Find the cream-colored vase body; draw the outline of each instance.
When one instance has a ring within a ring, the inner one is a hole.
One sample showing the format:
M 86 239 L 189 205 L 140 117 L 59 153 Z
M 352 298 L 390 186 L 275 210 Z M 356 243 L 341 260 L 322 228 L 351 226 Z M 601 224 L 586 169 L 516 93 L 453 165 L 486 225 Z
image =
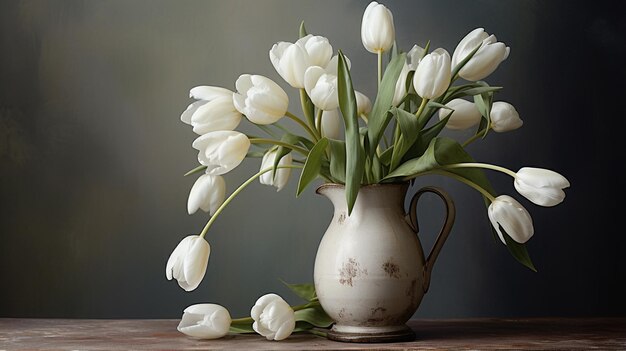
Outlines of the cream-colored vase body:
M 373 342 L 407 340 L 415 337 L 405 324 L 417 309 L 429 284 L 432 265 L 448 234 L 454 219 L 454 207 L 448 196 L 436 188 L 424 188 L 417 193 L 411 202 L 411 215 L 405 215 L 404 202 L 408 184 L 373 185 L 362 187 L 352 212 L 349 217 L 343 185 L 326 184 L 317 189 L 319 193 L 329 198 L 335 207 L 334 216 L 319 246 L 315 262 L 314 277 L 316 291 L 323 308 L 336 322 L 328 337 L 339 341 Z M 417 223 L 414 210 L 418 199 L 424 192 L 433 192 L 445 200 L 448 212 L 448 218 L 429 258 L 425 259 L 422 247 L 416 232 Z

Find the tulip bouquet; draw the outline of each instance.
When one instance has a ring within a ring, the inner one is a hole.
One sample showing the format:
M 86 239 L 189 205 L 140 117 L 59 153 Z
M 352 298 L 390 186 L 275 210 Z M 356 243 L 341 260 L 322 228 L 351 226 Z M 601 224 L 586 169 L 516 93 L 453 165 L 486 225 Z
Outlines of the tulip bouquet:
M 495 234 L 519 262 L 535 270 L 524 244 L 534 233 L 532 220 L 527 210 L 511 196 L 497 194 L 483 170 L 497 171 L 512 176 L 516 191 L 539 206 L 554 206 L 563 201 L 569 181 L 558 173 L 545 169 L 525 167 L 516 172 L 499 166 L 476 162 L 465 149 L 471 143 L 484 139 L 492 132 L 502 133 L 518 129 L 523 123 L 515 108 L 507 102 L 494 101 L 495 93 L 502 87 L 491 86 L 484 81 L 509 55 L 509 47 L 481 28 L 474 29 L 460 41 L 452 55 L 442 48 L 431 50 L 429 41 L 423 47 L 415 45 L 405 54 L 395 44 L 395 31 L 392 14 L 384 5 L 373 2 L 364 10 L 361 32 L 363 46 L 377 57 L 378 92 L 373 102 L 354 88 L 350 73 L 351 61 L 339 50 L 335 55 L 329 40 L 322 36 L 308 34 L 303 24 L 296 42 L 278 42 L 269 50 L 269 57 L 279 76 L 289 85 L 299 91 L 302 114 L 290 113 L 288 96 L 280 85 L 265 76 L 244 74 L 235 81 L 236 91 L 210 86 L 199 86 L 190 90 L 190 97 L 197 99 L 181 114 L 181 120 L 190 125 L 199 136 L 192 144 L 198 151 L 199 166 L 186 174 L 202 173 L 192 187 L 188 201 L 189 215 L 201 208 L 212 216 L 200 234 L 186 237 L 173 252 L 167 264 L 167 279 L 175 278 L 184 290 L 194 290 L 205 274 L 210 250 L 205 237 L 212 224 L 225 207 L 246 187 L 256 180 L 281 190 L 289 180 L 293 169 L 300 169 L 297 196 L 315 180 L 344 184 L 349 214 L 355 202 L 361 186 L 368 184 L 406 182 L 420 176 L 433 174 L 453 178 L 482 193 Z M 294 310 L 275 294 L 258 300 L 251 313 L 256 331 L 273 339 L 285 338 L 295 329 Z M 261 169 L 226 198 L 224 175 L 239 165 L 245 158 L 261 158 Z M 229 314 L 210 305 L 188 309 L 182 324 L 201 325 L 212 319 L 231 326 Z M 456 130 L 474 128 L 473 136 L 462 142 L 439 135 L 445 128 Z M 243 119 L 248 121 L 267 136 L 261 137 L 247 135 L 235 130 Z M 307 294 L 309 314 L 324 314 L 312 294 Z M 298 130 L 289 129 L 281 123 L 283 118 L 293 121 Z M 272 313 L 291 316 L 277 321 L 269 317 Z M 223 335 L 229 329 L 225 327 L 212 335 Z M 298 320 L 311 322 L 306 316 Z

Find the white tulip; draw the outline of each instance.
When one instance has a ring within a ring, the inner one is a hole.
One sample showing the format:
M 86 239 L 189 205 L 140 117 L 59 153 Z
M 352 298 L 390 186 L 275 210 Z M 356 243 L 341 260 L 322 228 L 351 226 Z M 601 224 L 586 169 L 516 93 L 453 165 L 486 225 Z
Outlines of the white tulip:
M 234 131 L 215 131 L 203 135 L 197 138 L 192 144 L 193 148 L 199 150 L 198 157 L 200 164 L 207 166 L 206 174 L 211 175 L 219 175 L 227 173 L 239 165 L 246 156 L 250 146 L 250 141 L 244 134 Z
M 460 130 L 467 129 L 478 124 L 480 121 L 482 116 L 475 104 L 471 102 L 461 99 L 453 99 L 445 105 L 454 110 L 451 115 L 445 127 L 454 130 Z M 451 111 L 446 109 L 439 109 L 438 114 L 440 120 L 444 119 Z
M 338 56 L 334 55 L 326 66 L 327 67 L 313 66 L 308 68 L 305 73 L 304 87 L 308 95 L 315 106 L 324 111 L 333 110 L 339 107 L 337 82 L 338 62 Z M 346 56 L 346 63 L 349 69 L 351 65 L 350 61 Z
M 295 314 L 292 308 L 279 296 L 275 294 L 268 294 L 259 298 L 251 310 L 251 317 L 254 319 L 253 328 L 256 332 L 270 340 L 274 340 L 278 341 L 287 338 L 293 331 L 295 327 Z
M 291 172 L 291 168 L 281 168 L 274 171 L 267 172 L 261 175 L 259 179 L 261 184 L 277 187 L 277 191 L 282 190 L 287 183 Z M 277 154 L 277 150 L 276 149 L 267 152 L 263 157 L 261 167 L 260 169 L 263 170 L 274 166 Z M 292 156 L 290 152 L 279 160 L 278 166 L 290 166 L 292 163 Z
M 519 243 L 525 243 L 531 238 L 534 233 L 533 223 L 529 213 L 518 201 L 507 195 L 500 195 L 491 203 L 488 209 L 488 215 L 493 226 L 502 242 L 506 244 L 504 237 L 499 226 L 514 240 Z
M 200 339 L 215 339 L 220 338 L 228 334 L 232 320 L 228 311 L 222 306 L 215 304 L 196 304 L 188 307 L 184 310 L 182 318 L 177 328 L 178 331 L 189 336 Z
M 362 20 L 361 33 L 362 43 L 367 50 L 372 53 L 378 53 L 388 51 L 393 45 L 395 38 L 395 31 L 392 12 L 383 5 L 373 1 L 367 7 L 364 12 Z
M 338 108 L 333 110 L 323 111 L 321 117 L 322 136 L 331 139 L 340 139 L 341 137 L 342 118 L 339 114 Z M 320 123 L 317 120 L 316 118 L 316 123 Z
M 192 187 L 188 199 L 187 208 L 190 215 L 201 209 L 205 212 L 208 212 L 212 216 L 219 207 L 224 201 L 225 197 L 225 182 L 223 176 L 204 174 L 198 178 Z
M 538 205 L 548 207 L 554 206 L 562 202 L 565 197 L 564 188 L 568 188 L 570 185 L 569 181 L 559 173 L 545 169 L 529 167 L 522 167 L 516 174 L 514 184 L 516 190 L 522 195 L 532 202 Z
M 200 86 L 190 89 L 190 97 L 195 98 L 200 100 L 189 105 L 187 109 L 181 114 L 181 120 L 185 123 L 192 125 L 194 132 L 201 135 L 212 131 L 223 130 L 234 130 L 239 124 L 242 116 L 235 108 L 232 100 L 233 92 L 225 88 L 209 86 Z
M 179 243 L 170 256 L 166 265 L 166 276 L 168 280 L 176 279 L 180 287 L 187 291 L 191 291 L 197 288 L 206 273 L 210 251 L 210 247 L 207 241 L 197 235 L 191 235 L 186 237 Z
M 321 67 L 317 66 L 309 67 L 305 73 L 305 89 L 314 105 L 325 111 L 337 109 L 339 105 L 337 87 L 337 77 L 335 74 L 327 73 L 327 71 Z
M 503 61 L 508 57 L 510 50 L 504 43 L 498 42 L 496 37 L 485 32 L 483 28 L 477 28 L 466 35 L 459 43 L 456 48 L 452 58 L 452 67 L 454 68 L 470 54 L 477 47 L 481 46 L 471 59 L 465 65 L 459 72 L 459 76 L 470 81 L 478 81 L 490 75 L 498 66 Z
M 256 124 L 271 124 L 276 122 L 284 116 L 287 110 L 289 102 L 288 97 L 284 90 L 277 84 L 270 79 L 260 75 L 255 75 L 243 74 L 236 80 L 236 86 L 238 93 L 233 94 L 233 102 L 236 109 L 247 117 L 252 122 Z
M 355 90 L 355 95 L 357 107 L 357 114 L 360 115 L 367 115 L 371 112 L 372 106 L 371 100 L 365 95 L 360 92 L 356 91 Z
M 450 61 L 450 56 L 446 50 L 439 48 L 428 54 L 421 60 L 414 75 L 413 82 L 415 90 L 419 96 L 425 99 L 434 99 L 442 95 L 447 89 L 450 83 L 451 76 Z
M 510 104 L 506 102 L 493 102 L 490 115 L 491 123 L 491 127 L 494 131 L 499 132 L 506 132 L 514 130 L 519 128 L 523 125 L 523 121 L 521 120 L 518 113 L 514 107 Z
M 407 93 L 407 78 L 410 71 L 415 71 L 417 68 L 424 54 L 424 49 L 419 46 L 414 45 L 411 49 L 407 54 L 406 61 L 404 64 L 398 79 L 396 83 L 394 95 L 392 102 L 393 105 L 397 106 Z M 409 84 L 409 88 L 411 88 L 413 84 Z
M 307 68 L 311 66 L 318 66 L 325 67 L 328 63 L 332 55 L 333 50 L 327 38 L 320 36 L 314 36 L 310 34 L 293 43 L 281 42 L 274 44 L 269 53 L 270 59 L 274 67 L 281 77 L 294 88 L 304 88 L 304 74 Z

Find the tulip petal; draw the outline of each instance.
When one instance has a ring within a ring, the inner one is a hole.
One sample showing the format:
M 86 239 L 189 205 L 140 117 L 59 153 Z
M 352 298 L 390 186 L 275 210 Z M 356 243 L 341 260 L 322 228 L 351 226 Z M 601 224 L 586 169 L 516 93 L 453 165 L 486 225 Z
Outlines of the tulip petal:
M 200 107 L 207 103 L 207 101 L 199 100 L 189 105 L 186 110 L 182 113 L 180 118 L 182 122 L 191 125 L 191 120 L 192 116 L 197 110 Z
M 180 286 L 187 291 L 191 291 L 197 288 L 205 274 L 207 268 L 210 251 L 210 247 L 208 243 L 205 239 L 196 236 L 191 243 L 188 251 L 186 255 L 189 256 L 184 260 L 183 267 L 183 272 L 185 277 L 185 281 L 182 285 L 180 280 L 179 282 Z
M 233 92 L 225 88 L 220 87 L 208 86 L 198 86 L 190 89 L 190 97 L 199 100 L 205 100 L 210 101 L 217 98 L 222 97 L 228 97 L 232 96 Z

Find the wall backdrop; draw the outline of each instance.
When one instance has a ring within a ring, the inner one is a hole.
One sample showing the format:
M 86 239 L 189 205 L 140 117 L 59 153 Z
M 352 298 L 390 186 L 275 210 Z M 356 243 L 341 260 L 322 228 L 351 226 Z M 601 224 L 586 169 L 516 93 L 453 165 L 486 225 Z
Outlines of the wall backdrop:
M 187 196 L 195 178 L 182 175 L 197 164 L 196 151 L 190 146 L 196 135 L 178 117 L 190 102 L 188 89 L 201 84 L 232 88 L 241 73 L 256 73 L 272 78 L 290 92 L 292 111 L 299 111 L 297 95 L 274 71 L 267 54 L 274 42 L 297 40 L 299 21 L 304 20 L 309 32 L 325 36 L 351 59 L 355 87 L 374 99 L 376 57 L 361 47 L 360 20 L 368 1 L 2 1 L 0 8 L 0 317 L 177 318 L 191 303 L 212 302 L 226 306 L 234 316 L 246 315 L 258 296 L 275 291 L 296 303 L 279 281 L 311 282 L 316 248 L 332 214 L 331 204 L 311 189 L 295 200 L 296 177 L 282 192 L 255 183 L 230 205 L 207 236 L 212 248 L 207 274 L 199 288 L 189 294 L 165 279 L 165 262 L 182 237 L 200 231 L 208 217 L 203 212 L 189 217 L 186 212 Z M 517 263 L 502 245 L 492 240 L 490 225 L 479 194 L 455 182 L 436 178 L 421 178 L 416 185 L 437 184 L 451 192 L 459 209 L 456 225 L 436 265 L 431 287 L 415 317 L 544 316 L 612 316 L 625 314 L 626 272 L 623 222 L 624 176 L 616 170 L 623 162 L 625 53 L 626 47 L 623 14 L 603 2 L 539 1 L 385 1 L 393 13 L 400 47 L 408 50 L 414 43 L 453 50 L 460 39 L 473 28 L 482 27 L 512 48 L 510 56 L 487 81 L 505 87 L 495 98 L 514 103 L 525 123 L 523 128 L 507 134 L 493 133 L 468 149 L 478 160 L 517 169 L 523 165 L 551 168 L 567 176 L 572 185 L 563 204 L 547 210 L 520 199 L 533 216 L 536 234 L 527 245 L 539 271 L 535 274 Z M 425 201 L 420 213 L 424 231 L 436 231 L 441 222 L 441 207 L 435 198 Z M 229 192 L 259 168 L 259 160 L 249 160 L 226 177 Z M 497 190 L 517 196 L 508 176 L 488 173 Z M 466 139 L 468 133 L 449 133 L 453 138 Z M 433 238 L 424 238 L 428 249 Z

